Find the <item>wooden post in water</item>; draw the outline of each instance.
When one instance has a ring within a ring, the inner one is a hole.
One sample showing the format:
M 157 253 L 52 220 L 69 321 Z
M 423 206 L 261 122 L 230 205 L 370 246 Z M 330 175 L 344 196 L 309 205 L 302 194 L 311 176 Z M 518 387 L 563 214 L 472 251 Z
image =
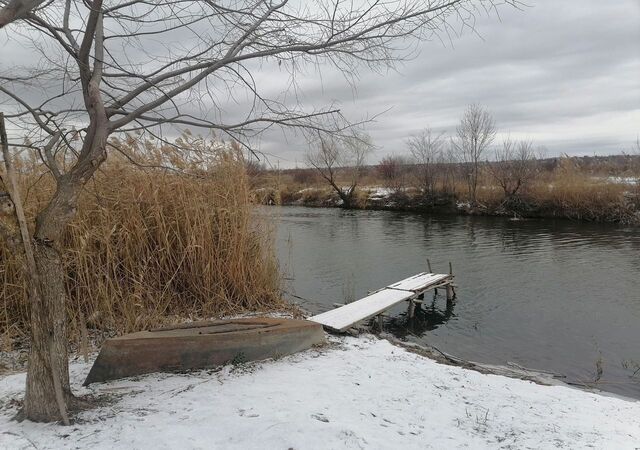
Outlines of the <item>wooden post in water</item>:
M 446 298 L 447 302 L 451 302 L 453 300 L 454 296 L 453 289 L 451 285 L 452 284 L 447 284 L 446 287 Z
M 431 266 L 430 261 L 428 258 L 427 261 L 429 273 L 433 273 Z M 434 290 L 434 301 L 438 293 L 438 289 L 436 287 Z
M 455 297 L 455 293 L 452 285 L 453 281 L 453 275 L 452 264 L 453 263 L 449 262 L 449 274 L 451 277 L 449 282 L 446 286 L 446 295 L 447 303 L 451 302 Z
M 382 332 L 383 330 L 383 315 L 381 314 L 380 313 L 377 317 L 378 326 L 379 332 Z
M 407 314 L 409 319 L 413 319 L 415 312 L 415 304 L 413 299 L 410 299 L 409 301 L 408 312 Z
M 421 308 L 424 301 L 425 293 L 424 295 L 424 292 L 419 295 L 418 295 L 416 299 L 411 299 L 410 302 L 408 314 L 409 319 L 413 319 L 415 316 L 415 311 L 416 307 Z

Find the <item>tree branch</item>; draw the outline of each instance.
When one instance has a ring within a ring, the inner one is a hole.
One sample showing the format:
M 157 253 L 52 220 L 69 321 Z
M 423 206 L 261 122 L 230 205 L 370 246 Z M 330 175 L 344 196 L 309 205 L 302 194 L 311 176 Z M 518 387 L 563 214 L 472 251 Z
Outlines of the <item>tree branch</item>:
M 43 0 L 10 0 L 0 11 L 0 29 L 13 22 L 22 18 L 39 6 L 45 1 Z

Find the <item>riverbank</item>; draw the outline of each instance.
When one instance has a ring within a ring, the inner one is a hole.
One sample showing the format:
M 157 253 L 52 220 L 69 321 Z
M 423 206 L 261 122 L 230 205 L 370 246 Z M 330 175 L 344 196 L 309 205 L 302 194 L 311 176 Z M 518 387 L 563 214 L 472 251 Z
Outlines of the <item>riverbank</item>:
M 599 395 L 559 386 L 543 386 L 525 381 L 444 365 L 370 336 L 358 337 L 331 338 L 328 346 L 277 360 L 186 374 L 157 374 L 80 388 L 80 384 L 89 369 L 89 364 L 74 362 L 71 366 L 72 383 L 78 394 L 100 396 L 108 401 L 101 406 L 79 414 L 74 425 L 68 427 L 12 421 L 24 389 L 24 373 L 0 378 L 0 448 L 34 447 L 39 448 L 81 447 L 86 448 L 297 448 L 462 448 L 601 448 L 634 449 L 640 441 L 640 402 Z
M 586 191 L 576 192 L 551 192 L 522 195 L 506 200 L 493 189 L 481 189 L 480 201 L 474 205 L 453 195 L 439 195 L 428 198 L 413 189 L 396 190 L 377 186 L 364 186 L 358 190 L 349 209 L 412 212 L 506 217 L 518 219 L 527 218 L 557 218 L 592 222 L 615 223 L 626 225 L 640 225 L 640 192 L 634 183 L 609 183 L 595 184 Z M 281 191 L 264 188 L 258 188 L 254 194 L 254 201 L 266 205 L 318 207 L 345 207 L 344 203 L 335 192 L 324 187 L 305 187 L 303 188 L 287 188 Z

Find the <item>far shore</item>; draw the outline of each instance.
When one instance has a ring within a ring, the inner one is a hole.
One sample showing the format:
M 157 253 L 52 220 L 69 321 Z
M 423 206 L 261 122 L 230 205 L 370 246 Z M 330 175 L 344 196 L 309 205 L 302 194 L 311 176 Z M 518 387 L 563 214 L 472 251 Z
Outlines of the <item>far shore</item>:
M 520 198 L 501 202 L 478 202 L 475 206 L 465 201 L 457 201 L 454 197 L 441 196 L 434 198 L 426 198 L 412 190 L 399 191 L 377 186 L 362 186 L 357 192 L 358 200 L 347 207 L 334 191 L 321 187 L 309 187 L 297 190 L 289 190 L 285 193 L 279 192 L 265 188 L 255 190 L 254 201 L 266 205 L 341 208 L 356 210 L 370 210 L 483 216 L 504 217 L 514 220 L 539 218 L 554 219 L 564 219 L 578 221 L 622 224 L 636 226 L 640 225 L 640 211 L 630 204 L 623 206 L 613 203 L 609 205 L 610 210 L 606 211 L 596 206 L 583 205 L 582 209 L 560 204 L 527 202 Z

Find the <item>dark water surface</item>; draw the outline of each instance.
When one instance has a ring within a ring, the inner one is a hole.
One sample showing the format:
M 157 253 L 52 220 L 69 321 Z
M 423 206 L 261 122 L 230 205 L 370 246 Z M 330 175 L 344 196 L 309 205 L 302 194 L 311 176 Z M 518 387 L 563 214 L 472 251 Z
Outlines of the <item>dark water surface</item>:
M 580 223 L 561 220 L 534 220 L 512 221 L 500 218 L 425 215 L 382 211 L 350 211 L 296 207 L 263 209 L 277 218 L 279 259 L 289 278 L 287 290 L 308 301 L 295 300 L 312 313 L 325 311 L 346 298 L 359 298 L 374 290 L 426 269 L 428 257 L 435 272 L 447 272 L 451 260 L 456 277 L 458 299 L 450 309 L 442 295 L 422 310 L 414 321 L 408 322 L 404 308 L 398 308 L 387 325 L 394 333 L 408 340 L 432 344 L 444 351 L 474 361 L 503 364 L 510 361 L 524 366 L 563 373 L 571 381 L 592 381 L 596 374 L 596 361 L 601 357 L 603 372 L 599 388 L 640 399 L 640 373 L 631 378 L 635 369 L 629 360 L 640 364 L 640 230 L 616 226 Z

